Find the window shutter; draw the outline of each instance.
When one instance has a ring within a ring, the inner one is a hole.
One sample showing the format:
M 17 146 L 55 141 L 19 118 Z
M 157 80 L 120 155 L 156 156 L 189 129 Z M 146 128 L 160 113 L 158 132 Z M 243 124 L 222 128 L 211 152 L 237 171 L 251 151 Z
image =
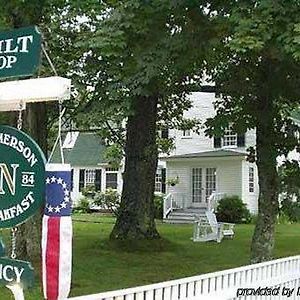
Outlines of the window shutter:
M 221 148 L 221 137 L 214 137 L 214 148 Z
M 244 147 L 245 145 L 245 134 L 241 134 L 243 135 L 238 135 L 237 138 L 237 146 L 240 147 Z
M 95 190 L 97 191 L 101 191 L 101 173 L 102 175 L 101 169 L 97 169 L 95 175 Z
M 71 169 L 71 191 L 73 191 L 74 181 L 73 183 L 74 179 L 74 169 Z
M 161 132 L 161 138 L 167 139 L 168 137 L 169 139 L 169 131 L 166 127 L 166 129 L 163 129 Z
M 161 191 L 162 193 L 166 193 L 166 168 L 162 168 L 161 171 L 162 180 L 161 187 L 162 190 Z
M 85 182 L 85 171 L 84 169 L 80 169 L 79 178 L 79 191 L 80 191 L 84 188 Z

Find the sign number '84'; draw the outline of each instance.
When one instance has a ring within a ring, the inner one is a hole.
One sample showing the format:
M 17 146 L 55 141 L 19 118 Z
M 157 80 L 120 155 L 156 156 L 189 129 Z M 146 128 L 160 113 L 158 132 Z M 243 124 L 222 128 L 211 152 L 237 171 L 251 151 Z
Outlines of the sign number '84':
M 34 186 L 35 181 L 35 177 L 34 173 L 28 172 L 24 172 L 22 173 L 21 182 L 22 186 Z

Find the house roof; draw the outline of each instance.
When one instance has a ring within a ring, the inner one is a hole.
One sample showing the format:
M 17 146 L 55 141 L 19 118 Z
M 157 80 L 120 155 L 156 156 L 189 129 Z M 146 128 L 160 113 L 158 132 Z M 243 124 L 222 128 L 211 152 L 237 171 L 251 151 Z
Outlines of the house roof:
M 100 137 L 96 133 L 92 132 L 82 132 L 77 136 L 73 147 L 69 148 L 64 148 L 63 150 L 65 161 L 73 166 L 95 166 L 100 164 L 104 164 L 108 162 L 105 157 L 105 153 L 106 147 Z M 59 150 L 58 146 L 53 154 L 52 163 L 60 163 L 61 161 Z
M 216 150 L 208 151 L 193 153 L 179 155 L 175 155 L 163 158 L 161 159 L 168 160 L 172 159 L 189 158 L 200 158 L 211 157 L 209 158 L 216 157 L 230 157 L 245 156 L 248 154 L 246 153 L 233 150 L 229 150 L 219 149 L 221 150 Z

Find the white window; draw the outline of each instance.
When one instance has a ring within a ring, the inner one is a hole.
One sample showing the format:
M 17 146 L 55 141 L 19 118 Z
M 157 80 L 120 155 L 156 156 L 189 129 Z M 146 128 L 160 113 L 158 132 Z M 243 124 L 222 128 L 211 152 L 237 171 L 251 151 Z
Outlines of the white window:
M 118 169 L 114 168 L 106 168 L 106 189 L 110 188 L 113 189 L 117 189 L 118 185 Z
M 155 178 L 155 192 L 162 192 L 162 175 L 161 170 L 157 170 L 157 172 Z
M 182 137 L 184 138 L 191 137 L 191 130 L 183 130 L 182 133 Z
M 85 171 L 85 186 L 89 186 L 94 185 L 96 177 L 96 172 L 95 170 L 87 169 Z
M 252 193 L 254 192 L 254 167 L 249 167 L 249 192 Z
M 222 139 L 222 146 L 225 147 L 237 147 L 237 134 L 233 131 L 232 126 L 229 126 L 229 127 L 225 129 L 223 138 Z

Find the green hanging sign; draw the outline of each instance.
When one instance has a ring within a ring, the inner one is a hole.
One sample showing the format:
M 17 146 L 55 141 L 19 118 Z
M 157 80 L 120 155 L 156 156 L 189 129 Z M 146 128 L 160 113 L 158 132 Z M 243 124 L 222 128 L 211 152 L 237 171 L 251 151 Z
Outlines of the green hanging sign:
M 22 28 L 0 33 L 0 78 L 16 77 L 27 76 L 33 75 L 36 71 L 40 61 L 41 43 L 42 37 L 36 26 Z
M 35 214 L 44 202 L 45 174 L 45 159 L 43 154 L 38 145 L 26 134 L 12 127 L 6 126 L 0 126 L 0 228 L 10 228 L 22 223 Z
M 15 285 L 15 284 L 19 285 L 22 289 L 26 289 L 32 287 L 34 283 L 34 270 L 29 262 L 18 260 L 11 259 L 3 257 L 4 258 L 0 258 L 0 285 Z
M 8 258 L 5 253 L 5 246 L 0 236 L 0 285 L 11 286 L 18 285 L 20 288 L 25 289 L 33 287 L 34 281 L 34 270 L 30 263 L 26 261 L 17 260 Z

